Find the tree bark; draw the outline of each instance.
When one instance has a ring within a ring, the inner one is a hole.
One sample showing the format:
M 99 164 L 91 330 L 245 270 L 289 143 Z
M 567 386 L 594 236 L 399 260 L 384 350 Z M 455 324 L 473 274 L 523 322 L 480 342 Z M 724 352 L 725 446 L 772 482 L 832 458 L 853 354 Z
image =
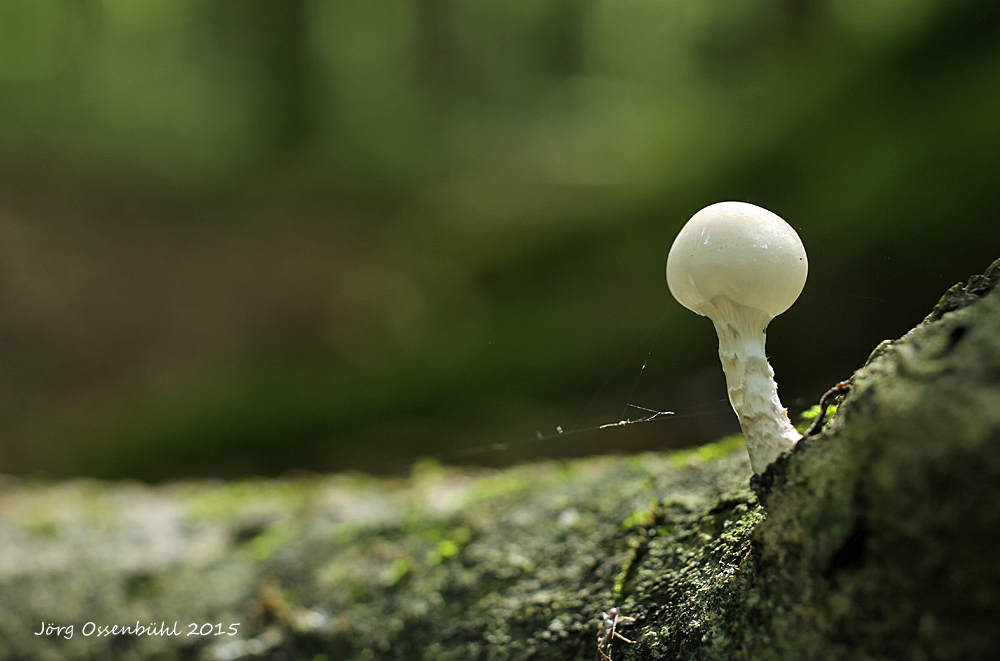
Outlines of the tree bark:
M 0 486 L 0 659 L 320 659 L 596 660 L 601 613 L 619 607 L 616 631 L 635 643 L 610 636 L 602 651 L 617 661 L 660 659 L 1000 659 L 1000 291 L 1000 260 L 984 274 L 950 290 L 925 321 L 897 341 L 884 343 L 851 379 L 852 388 L 823 432 L 799 443 L 749 486 L 750 471 L 741 437 L 685 452 L 540 463 L 486 473 L 421 464 L 406 481 L 348 475 L 157 486 L 79 480 L 53 483 L 9 478 Z

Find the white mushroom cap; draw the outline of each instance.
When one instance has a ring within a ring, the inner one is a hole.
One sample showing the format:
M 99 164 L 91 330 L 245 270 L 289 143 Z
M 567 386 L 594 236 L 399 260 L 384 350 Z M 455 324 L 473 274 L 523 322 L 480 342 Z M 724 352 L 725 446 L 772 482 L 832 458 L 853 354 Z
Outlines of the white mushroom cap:
M 669 290 L 681 304 L 699 314 L 711 317 L 716 305 L 712 300 L 723 296 L 734 303 L 762 311 L 772 318 L 787 310 L 795 301 L 804 287 L 808 270 L 808 263 L 804 247 L 795 230 L 776 214 L 755 205 L 739 202 L 721 202 L 709 206 L 696 213 L 680 231 L 669 252 L 666 272 Z

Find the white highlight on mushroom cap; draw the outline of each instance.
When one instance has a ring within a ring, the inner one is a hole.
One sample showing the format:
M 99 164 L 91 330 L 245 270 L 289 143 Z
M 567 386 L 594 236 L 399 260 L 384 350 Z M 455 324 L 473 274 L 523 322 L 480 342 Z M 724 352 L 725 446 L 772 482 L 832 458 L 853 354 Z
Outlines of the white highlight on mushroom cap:
M 808 263 L 804 247 L 795 230 L 776 214 L 755 205 L 739 202 L 721 202 L 709 206 L 696 213 L 681 230 L 670 249 L 666 271 L 669 290 L 681 304 L 699 314 L 710 317 L 711 300 L 721 295 L 737 304 L 762 311 L 772 318 L 787 310 L 802 292 L 808 272 Z

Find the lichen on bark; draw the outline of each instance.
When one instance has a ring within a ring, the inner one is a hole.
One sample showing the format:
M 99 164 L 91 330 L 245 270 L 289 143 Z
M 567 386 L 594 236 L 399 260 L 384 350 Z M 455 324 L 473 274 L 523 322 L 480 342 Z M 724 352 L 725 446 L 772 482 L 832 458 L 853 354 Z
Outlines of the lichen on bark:
M 662 659 L 989 659 L 1000 654 L 1000 493 L 1000 266 L 998 261 L 984 274 L 949 292 L 923 323 L 898 340 L 885 345 L 851 378 L 852 389 L 823 433 L 803 441 L 749 486 L 750 469 L 741 443 L 732 439 L 693 451 L 533 464 L 492 472 L 451 469 L 424 462 L 407 481 L 344 475 L 281 480 L 175 484 L 157 487 L 85 481 L 54 483 L 8 479 L 0 485 L 0 659 L 455 659 L 596 659 L 600 613 L 614 606 L 635 620 L 619 628 L 635 645 L 616 640 L 611 651 L 615 661 Z M 88 622 L 97 626 L 176 625 L 180 635 L 83 635 Z M 185 634 L 208 623 L 227 633 Z M 61 634 L 35 635 L 44 623 L 64 628 Z

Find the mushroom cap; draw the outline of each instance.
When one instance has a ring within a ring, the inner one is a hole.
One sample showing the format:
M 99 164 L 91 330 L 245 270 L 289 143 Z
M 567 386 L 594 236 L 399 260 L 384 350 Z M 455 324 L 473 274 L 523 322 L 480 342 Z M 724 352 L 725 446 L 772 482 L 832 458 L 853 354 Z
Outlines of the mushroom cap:
M 776 214 L 755 205 L 739 202 L 721 202 L 706 207 L 695 214 L 681 230 L 670 249 L 666 270 L 669 289 L 678 302 L 697 313 L 706 316 L 715 306 L 711 299 L 722 296 L 735 303 L 762 311 L 772 318 L 788 309 L 796 300 L 804 286 L 808 270 L 808 263 L 804 247 L 795 230 Z

